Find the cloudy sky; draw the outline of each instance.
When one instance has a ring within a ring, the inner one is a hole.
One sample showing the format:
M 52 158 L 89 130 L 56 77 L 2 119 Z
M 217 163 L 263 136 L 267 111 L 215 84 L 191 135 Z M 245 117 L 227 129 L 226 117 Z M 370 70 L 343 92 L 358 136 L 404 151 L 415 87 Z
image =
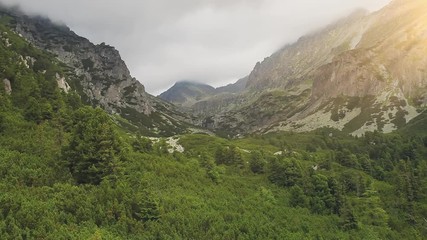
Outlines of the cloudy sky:
M 45 15 L 53 20 L 67 24 L 74 31 L 95 43 L 105 42 L 117 48 L 134 76 L 145 85 L 148 92 L 157 95 L 179 80 L 192 80 L 218 86 L 233 82 L 249 74 L 256 62 L 261 61 L 285 44 L 296 41 L 300 36 L 317 29 L 339 18 L 347 15 L 357 8 L 363 8 L 374 11 L 387 4 L 391 0 L 0 0 L 1 3 L 18 4 L 27 12 Z

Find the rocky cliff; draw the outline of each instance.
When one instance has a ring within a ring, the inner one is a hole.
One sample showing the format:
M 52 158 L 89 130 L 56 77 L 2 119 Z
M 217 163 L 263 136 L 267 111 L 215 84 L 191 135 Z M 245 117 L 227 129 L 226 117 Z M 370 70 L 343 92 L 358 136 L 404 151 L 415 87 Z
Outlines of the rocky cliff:
M 69 84 L 73 91 L 77 91 L 85 101 L 95 106 L 100 106 L 111 113 L 118 114 L 129 121 L 129 125 L 134 125 L 139 128 L 145 133 L 150 134 L 172 135 L 184 131 L 186 124 L 182 121 L 191 121 L 189 117 L 177 111 L 174 106 L 152 96 L 145 92 L 144 86 L 131 75 L 126 65 L 115 48 L 104 43 L 97 45 L 71 31 L 68 27 L 55 24 L 46 18 L 29 16 L 19 10 L 0 7 L 0 14 L 11 18 L 10 24 L 15 31 L 35 46 L 51 53 L 68 67 L 69 72 L 63 84 Z

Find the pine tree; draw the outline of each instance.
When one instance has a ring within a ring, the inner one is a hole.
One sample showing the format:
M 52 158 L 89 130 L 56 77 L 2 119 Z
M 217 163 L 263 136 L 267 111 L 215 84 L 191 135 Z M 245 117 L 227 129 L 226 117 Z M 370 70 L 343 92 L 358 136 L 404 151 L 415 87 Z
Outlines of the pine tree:
M 264 158 L 262 153 L 259 151 L 255 151 L 251 152 L 249 163 L 250 168 L 253 173 L 264 173 L 264 169 L 266 164 L 266 162 Z
M 350 230 L 357 229 L 358 227 L 358 223 L 353 211 L 353 210 L 349 203 L 345 204 L 342 210 L 341 217 L 341 228 L 344 230 Z
M 98 108 L 93 110 L 91 107 L 84 107 L 76 112 L 74 118 L 74 127 L 69 145 L 63 148 L 63 157 L 66 161 L 73 176 L 77 183 L 82 184 L 99 184 L 105 177 L 117 172 L 121 161 L 123 157 L 123 152 L 120 140 L 115 131 L 112 123 L 108 115 L 102 110 Z
M 297 161 L 293 159 L 289 160 L 290 159 L 275 159 L 271 162 L 270 171 L 270 176 L 268 177 L 270 181 L 280 186 L 286 187 L 290 187 L 295 185 L 299 182 L 302 177 L 302 171 L 301 167 Z
M 333 209 L 331 209 L 334 214 L 340 214 L 343 203 L 343 198 L 338 182 L 334 177 L 330 177 L 328 180 L 328 186 L 330 190 L 330 195 L 331 193 L 334 199 L 334 202 L 332 206 L 329 206 Z
M 153 148 L 153 145 L 151 140 L 147 138 L 141 136 L 137 136 L 135 140 L 132 142 L 132 146 L 134 150 L 135 151 L 143 153 L 147 153 L 152 152 Z
M 308 201 L 307 197 L 304 193 L 302 189 L 298 186 L 295 186 L 291 188 L 290 193 L 290 197 L 289 202 L 292 207 L 306 207 L 308 203 Z
M 217 165 L 224 164 L 226 163 L 225 158 L 226 158 L 225 153 L 226 149 L 222 147 L 218 147 L 215 152 L 215 161 Z

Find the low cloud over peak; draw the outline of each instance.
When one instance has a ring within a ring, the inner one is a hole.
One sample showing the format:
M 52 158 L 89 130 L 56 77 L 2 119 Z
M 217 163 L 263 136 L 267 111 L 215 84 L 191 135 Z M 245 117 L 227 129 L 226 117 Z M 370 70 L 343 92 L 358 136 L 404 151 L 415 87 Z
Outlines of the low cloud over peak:
M 374 11 L 387 4 L 390 0 L 302 0 L 298 1 L 276 0 L 123 0 L 72 0 L 0 0 L 0 2 L 12 5 L 20 5 L 23 10 L 29 13 L 45 15 L 54 21 L 66 23 L 72 30 L 96 43 L 104 42 L 117 48 L 134 76 L 145 85 L 148 92 L 157 94 L 183 79 L 192 79 L 215 86 L 236 80 L 248 74 L 256 62 L 268 56 L 285 44 L 294 41 L 304 34 L 319 28 L 362 7 Z

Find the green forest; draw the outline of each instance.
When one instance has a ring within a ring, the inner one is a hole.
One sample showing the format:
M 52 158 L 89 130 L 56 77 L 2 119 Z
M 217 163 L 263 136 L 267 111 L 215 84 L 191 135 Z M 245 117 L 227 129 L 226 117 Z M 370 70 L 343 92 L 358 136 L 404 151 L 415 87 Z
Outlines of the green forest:
M 0 27 L 0 80 L 7 79 L 11 85 L 11 93 L 0 84 L 0 239 L 250 239 L 427 239 L 427 137 L 425 119 L 421 118 L 400 131 L 391 134 L 367 133 L 361 137 L 353 137 L 336 130 L 326 128 L 307 133 L 294 133 L 284 132 L 248 136 L 238 139 L 227 139 L 205 134 L 189 134 L 174 137 L 186 151 L 171 151 L 166 138 L 156 139 L 126 130 L 121 124 L 126 120 L 85 104 L 76 92 L 66 93 L 58 88 L 57 77 L 69 74 L 69 70 L 48 53 L 40 51 L 11 31 L 3 18 Z

